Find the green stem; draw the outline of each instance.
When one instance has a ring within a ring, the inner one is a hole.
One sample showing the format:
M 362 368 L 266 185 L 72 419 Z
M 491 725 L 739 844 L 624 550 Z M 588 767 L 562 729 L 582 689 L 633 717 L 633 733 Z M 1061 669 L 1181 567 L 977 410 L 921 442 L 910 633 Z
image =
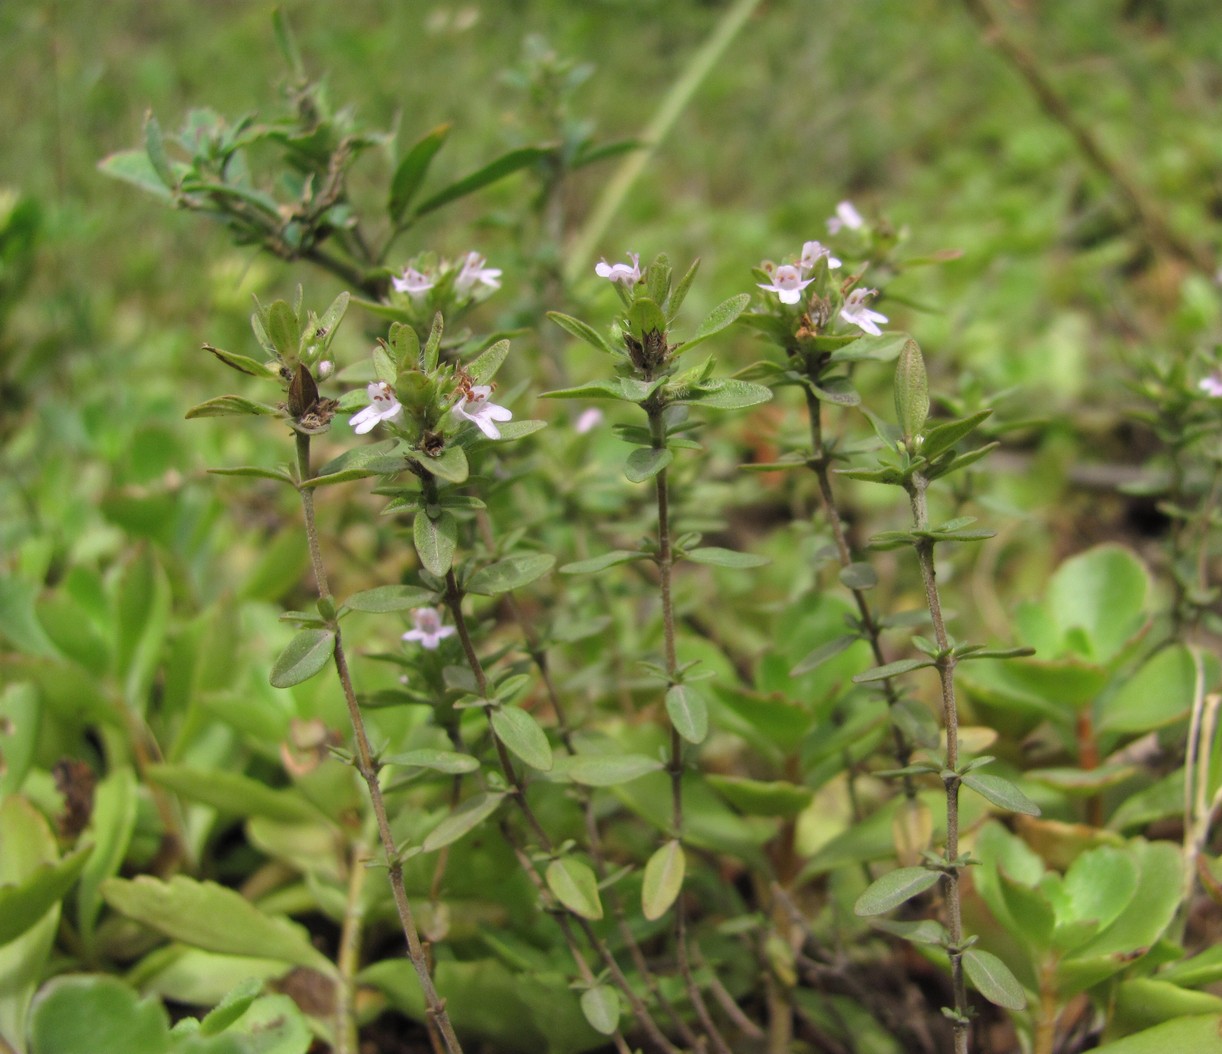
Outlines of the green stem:
M 967 1054 L 969 1041 L 968 1004 L 963 966 L 963 934 L 959 854 L 959 759 L 958 714 L 953 680 L 956 661 L 951 651 L 937 585 L 932 541 L 922 540 L 915 547 L 939 655 L 936 665 L 940 680 L 946 745 L 944 782 L 946 798 L 946 841 L 943 876 L 948 944 L 956 1018 L 953 1022 L 955 1054 Z M 915 531 L 927 531 L 929 525 L 926 495 L 928 480 L 918 472 L 913 474 L 908 488 Z
M 462 1048 L 449 1019 L 444 1000 L 439 997 L 429 969 L 426 951 L 420 938 L 403 880 L 402 864 L 393 837 L 378 775 L 379 766 L 374 758 L 352 682 L 338 622 L 333 621 L 330 627 L 334 634 L 334 660 L 354 734 L 356 768 L 366 785 L 386 861 L 393 896 L 412 964 L 419 981 L 428 1013 L 442 1037 L 448 1054 L 461 1054 Z M 312 488 L 299 487 L 312 566 L 320 598 L 330 596 L 316 523 Z M 309 435 L 296 433 L 298 479 L 302 484 L 312 478 Z

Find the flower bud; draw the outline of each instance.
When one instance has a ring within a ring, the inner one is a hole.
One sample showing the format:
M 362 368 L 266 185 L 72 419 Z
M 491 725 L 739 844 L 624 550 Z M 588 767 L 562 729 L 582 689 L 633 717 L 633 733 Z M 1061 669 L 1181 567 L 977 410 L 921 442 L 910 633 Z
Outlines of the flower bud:
M 898 357 L 895 385 L 895 402 L 898 420 L 905 442 L 910 445 L 921 437 L 930 406 L 927 377 L 922 354 L 918 344 L 909 338 L 905 343 Z

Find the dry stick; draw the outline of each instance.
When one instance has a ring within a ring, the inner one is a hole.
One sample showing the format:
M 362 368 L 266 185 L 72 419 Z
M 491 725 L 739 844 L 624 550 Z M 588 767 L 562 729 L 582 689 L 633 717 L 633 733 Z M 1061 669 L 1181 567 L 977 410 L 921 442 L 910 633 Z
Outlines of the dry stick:
M 366 785 L 388 868 L 388 874 L 401 925 L 408 947 L 410 960 L 418 977 L 429 1017 L 434 1021 L 449 1054 L 461 1054 L 462 1048 L 448 1016 L 444 1001 L 439 996 L 429 970 L 427 956 L 419 935 L 404 885 L 402 864 L 393 838 L 378 776 L 379 765 L 374 758 L 348 668 L 339 623 L 332 618 L 330 627 L 334 634 L 334 661 L 344 695 L 354 734 L 356 767 Z M 296 432 L 296 446 L 300 495 L 313 571 L 320 597 L 331 597 L 315 521 L 313 490 L 302 485 L 313 477 L 310 462 L 310 437 Z
M 367 874 L 367 862 L 366 847 L 362 839 L 357 839 L 351 847 L 345 908 L 338 948 L 337 959 L 340 981 L 336 1012 L 336 1054 L 359 1054 L 359 1037 L 355 1006 L 355 993 L 356 975 L 360 968 L 360 948 L 364 922 L 362 895 Z
M 936 665 L 940 679 L 946 740 L 945 777 L 947 827 L 943 877 L 946 905 L 948 944 L 956 1016 L 952 1021 L 956 1054 L 967 1054 L 969 1036 L 968 1005 L 962 959 L 963 934 L 959 878 L 959 838 L 958 713 L 953 680 L 956 660 L 951 651 L 938 592 L 933 554 L 934 542 L 923 538 L 914 546 L 918 560 L 938 650 Z M 906 488 L 910 497 L 914 529 L 919 532 L 929 531 L 926 492 L 929 481 L 919 472 L 914 472 Z
M 609 970 L 616 984 L 628 1000 L 632 1011 L 650 1039 L 666 1054 L 676 1054 L 676 1049 L 665 1036 L 631 986 L 605 942 L 598 938 L 587 921 L 573 914 L 587 939 Z M 555 846 L 526 798 L 525 785 L 514 766 L 506 747 L 491 725 L 491 711 L 485 710 L 502 773 L 512 789 L 511 795 L 544 852 L 553 853 Z M 486 699 L 488 695 L 488 681 L 481 662 L 475 649 L 462 608 L 462 594 L 452 568 L 446 572 L 444 601 L 450 612 L 480 696 Z M 541 892 L 546 888 L 536 869 L 515 844 L 514 850 L 528 875 Z M 571 934 L 568 914 L 561 914 L 562 929 L 571 952 L 577 960 L 582 958 Z
M 678 683 L 678 666 L 675 643 L 675 621 L 671 585 L 671 576 L 674 559 L 671 543 L 669 517 L 668 471 L 664 468 L 655 475 L 658 524 L 658 550 L 657 559 L 663 623 L 665 663 L 669 687 Z M 707 1036 L 720 1054 L 733 1054 L 713 1021 L 692 972 L 687 949 L 685 905 L 681 890 L 674 904 L 675 917 L 674 930 L 678 963 L 688 997 Z M 672 722 L 670 738 L 670 762 L 668 768 L 671 775 L 673 836 L 682 843 L 684 824 L 682 797 L 683 741 Z M 648 408 L 651 438 L 655 449 L 663 449 L 665 440 L 665 425 L 660 408 Z
M 996 47 L 1023 78 L 1047 114 L 1066 129 L 1083 155 L 1096 170 L 1114 185 L 1124 200 L 1133 219 L 1150 247 L 1168 253 L 1193 267 L 1213 280 L 1217 265 L 1202 248 L 1186 239 L 1173 229 L 1162 210 L 1107 152 L 1088 127 L 1078 119 L 1066 101 L 1051 84 L 1034 53 L 1021 45 L 994 14 L 985 0 L 963 0 L 964 6 L 981 27 L 986 42 Z

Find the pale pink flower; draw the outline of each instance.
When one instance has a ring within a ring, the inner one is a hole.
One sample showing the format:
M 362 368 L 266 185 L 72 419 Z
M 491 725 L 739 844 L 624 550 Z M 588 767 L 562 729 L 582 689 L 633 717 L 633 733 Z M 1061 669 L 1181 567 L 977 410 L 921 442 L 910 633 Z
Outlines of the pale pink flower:
M 371 404 L 351 417 L 348 423 L 358 435 L 370 432 L 379 422 L 401 418 L 403 411 L 390 386 L 384 382 L 373 382 L 367 386 L 367 393 Z
M 411 642 L 418 642 L 427 650 L 437 650 L 441 640 L 454 634 L 456 630 L 455 626 L 442 624 L 442 613 L 438 608 L 413 608 L 412 617 L 414 628 L 404 633 L 401 640 Z
M 1208 376 L 1202 379 L 1198 385 L 1199 389 L 1211 398 L 1222 398 L 1222 370 L 1216 370 Z
M 585 434 L 591 431 L 599 425 L 603 420 L 604 416 L 602 411 L 596 407 L 591 407 L 582 412 L 575 423 L 574 428 L 577 434 Z
M 850 292 L 840 312 L 840 317 L 871 335 L 880 335 L 881 331 L 876 323 L 887 323 L 887 317 L 867 307 L 865 303 L 866 299 L 876 294 L 878 290 L 858 288 Z
M 808 273 L 813 270 L 820 258 L 826 257 L 828 269 L 836 269 L 842 266 L 842 261 L 832 255 L 830 250 L 817 241 L 808 241 L 804 244 L 799 263 L 802 272 Z
M 486 258 L 477 252 L 470 252 L 465 258 L 462 268 L 455 282 L 455 288 L 461 294 L 469 292 L 477 284 L 482 284 L 497 290 L 500 286 L 501 269 L 485 268 Z
M 604 258 L 595 267 L 596 274 L 613 282 L 621 282 L 628 286 L 634 285 L 640 281 L 641 273 L 639 262 L 639 254 L 633 253 L 627 253 L 631 263 L 622 263 L 608 264 Z
M 511 411 L 488 401 L 493 389 L 488 385 L 475 385 L 469 387 L 462 398 L 453 408 L 454 415 L 472 422 L 490 439 L 499 439 L 501 434 L 495 422 L 509 421 L 512 417 Z
M 827 220 L 827 226 L 829 233 L 835 235 L 843 229 L 858 230 L 865 226 L 865 222 L 863 218 L 850 201 L 845 200 L 838 203 L 836 207 L 836 215 Z
M 772 284 L 757 283 L 758 287 L 767 291 L 777 293 L 781 302 L 785 304 L 796 304 L 800 300 L 802 290 L 811 283 L 814 279 L 803 279 L 803 272 L 799 267 L 792 265 L 781 265 L 776 267 L 772 275 L 773 279 Z
M 402 277 L 392 277 L 392 284 L 395 291 L 408 294 L 411 298 L 416 299 L 420 298 L 435 285 L 433 278 L 409 266 L 404 271 Z

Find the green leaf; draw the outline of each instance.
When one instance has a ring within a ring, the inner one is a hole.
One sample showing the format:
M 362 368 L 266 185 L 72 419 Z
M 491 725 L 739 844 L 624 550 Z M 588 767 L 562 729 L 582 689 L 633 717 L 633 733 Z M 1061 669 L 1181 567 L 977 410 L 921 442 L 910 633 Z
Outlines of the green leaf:
M 693 347 L 728 328 L 742 313 L 750 302 L 750 295 L 744 293 L 728 299 L 717 306 L 702 322 L 692 337 L 680 344 L 676 350 L 677 354 L 685 353 Z
M 372 351 L 372 360 L 376 379 L 384 383 L 393 389 L 396 384 L 398 376 L 398 365 L 385 346 L 378 344 Z
M 607 787 L 626 783 L 652 772 L 662 771 L 664 764 L 659 759 L 640 754 L 609 754 L 603 755 L 579 754 L 566 759 L 562 771 L 575 782 L 586 786 Z
M 849 648 L 861 638 L 855 635 L 845 635 L 831 640 L 813 651 L 800 661 L 790 672 L 790 677 L 798 677 L 811 671 Z
M 287 688 L 303 682 L 319 673 L 330 661 L 334 651 L 335 633 L 328 629 L 307 629 L 298 633 L 281 653 L 273 665 L 269 679 L 272 686 L 278 688 Z
M 114 767 L 97 787 L 89 829 L 94 842 L 93 851 L 81 873 L 76 894 L 76 916 L 82 942 L 87 949 L 93 949 L 96 923 L 102 903 L 100 888 L 102 883 L 119 872 L 127 853 L 137 823 L 139 799 L 137 778 L 129 766 Z
M 525 553 L 508 557 L 486 567 L 475 573 L 467 583 L 465 587 L 468 592 L 489 596 L 501 594 L 528 584 L 549 573 L 555 563 L 555 558 L 550 554 Z
M 115 977 L 94 974 L 61 976 L 51 981 L 43 991 L 32 1015 L 30 1037 L 30 1054 L 167 1054 L 171 1047 L 168 1017 L 160 999 L 153 995 L 142 998 L 132 988 Z
M 399 163 L 392 178 L 387 208 L 392 224 L 399 225 L 422 184 L 433 159 L 447 138 L 452 125 L 444 124 L 433 129 L 415 143 Z
M 432 605 L 435 601 L 435 595 L 431 590 L 407 585 L 386 585 L 358 592 L 347 599 L 340 609 L 369 613 L 385 613 Z
M 1183 720 L 1192 707 L 1197 677 L 1197 663 L 1190 649 L 1181 643 L 1159 650 L 1133 674 L 1125 678 L 1115 691 L 1104 694 L 1098 705 L 1097 729 L 1102 732 L 1122 734 L 1139 734 L 1169 726 Z M 1214 683 L 1217 676 L 1206 671 L 1206 683 Z
M 224 476 L 264 478 L 295 486 L 296 481 L 286 472 L 279 470 L 269 469 L 256 466 L 237 466 L 239 467 L 208 469 L 209 474 Z
M 587 324 L 577 319 L 559 312 L 552 311 L 547 313 L 547 317 L 569 333 L 600 351 L 611 354 L 621 353 L 609 341 Z
M 875 587 L 878 582 L 877 572 L 871 564 L 863 562 L 856 562 L 843 567 L 839 573 L 839 580 L 846 588 L 856 591 L 863 591 Z
M 898 356 L 895 383 L 894 397 L 898 421 L 905 439 L 911 440 L 922 435 L 930 406 L 927 375 L 921 351 L 916 341 L 910 338 L 904 344 Z
M 457 544 L 457 522 L 452 515 L 443 510 L 435 520 L 422 511 L 414 516 L 413 527 L 414 544 L 422 564 L 432 574 L 442 578 L 451 567 Z
M 293 790 L 278 790 L 238 772 L 217 768 L 196 767 L 184 764 L 149 764 L 145 777 L 152 783 L 168 788 L 182 797 L 208 805 L 230 815 L 246 817 L 263 816 L 282 822 L 318 821 L 319 811 Z
M 205 343 L 202 347 L 222 362 L 241 373 L 262 378 L 273 378 L 278 376 L 278 372 L 274 367 L 245 356 L 230 352 Z
M 473 384 L 483 385 L 488 384 L 498 371 L 508 355 L 510 348 L 510 340 L 504 339 L 495 343 L 488 348 L 472 362 L 465 367 L 467 373 Z
M 870 916 L 883 914 L 904 903 L 934 886 L 941 877 L 939 872 L 922 867 L 904 867 L 888 873 L 872 883 L 859 897 L 854 906 L 854 912 L 859 916 Z
M 421 748 L 381 758 L 384 764 L 413 768 L 422 768 L 447 774 L 459 775 L 477 771 L 480 766 L 479 761 L 472 756 L 456 752 L 425 748 Z
M 970 788 L 992 803 L 1010 812 L 1033 816 L 1041 815 L 1041 809 L 1029 797 L 1010 781 L 1002 777 L 972 772 L 961 777 L 962 784 Z
M 865 335 L 852 340 L 848 343 L 832 351 L 828 359 L 832 362 L 853 362 L 865 360 L 884 362 L 895 359 L 909 338 L 906 333 L 885 333 L 879 336 Z
M 575 914 L 590 921 L 603 918 L 603 908 L 599 894 L 597 877 L 592 869 L 581 861 L 568 856 L 551 861 L 546 870 L 546 881 L 549 888 L 558 901 Z
M 797 818 L 810 804 L 814 793 L 810 788 L 799 786 L 784 780 L 763 781 L 745 777 L 720 775 L 711 773 L 705 777 L 710 786 L 740 813 L 750 816 L 769 816 L 792 820 Z
M 762 566 L 771 562 L 770 558 L 761 555 L 737 551 L 719 547 L 702 547 L 685 552 L 686 559 L 699 564 L 742 569 Z
M 631 452 L 625 464 L 625 476 L 630 482 L 640 483 L 652 478 L 667 467 L 673 460 L 673 453 L 667 448 L 639 447 Z
M 989 952 L 973 947 L 963 953 L 963 966 L 968 979 L 981 995 L 994 1004 L 1010 1010 L 1023 1010 L 1026 1006 L 1026 997 L 1020 984 L 1002 960 Z
M 504 793 L 494 793 L 482 792 L 466 800 L 436 826 L 424 840 L 422 847 L 425 852 L 431 852 L 453 843 L 467 834 L 495 812 L 505 797 Z
M 708 735 L 708 712 L 706 700 L 688 685 L 679 684 L 669 687 L 665 700 L 667 713 L 675 729 L 683 739 L 693 744 L 700 744 Z
M 275 300 L 267 310 L 265 323 L 266 333 L 277 353 L 290 366 L 295 363 L 300 344 L 301 329 L 297 314 L 285 300 Z
M 88 860 L 93 847 L 86 846 L 53 863 L 44 864 L 32 869 L 20 883 L 0 885 L 0 945 L 5 945 L 21 936 L 43 920 L 52 907 L 57 905 L 76 881 Z
M 582 1012 L 593 1029 L 603 1035 L 613 1035 L 618 1028 L 621 1006 L 618 992 L 612 985 L 602 984 L 586 990 L 582 995 L 580 1000 Z
M 773 396 L 772 390 L 764 386 L 747 381 L 729 378 L 705 382 L 698 387 L 694 393 L 676 401 L 714 409 L 738 409 L 769 402 Z
M 653 853 L 645 867 L 642 888 L 642 908 L 645 918 L 651 921 L 661 918 L 672 906 L 682 889 L 685 871 L 685 856 L 679 840 L 670 840 Z
M 235 891 L 211 882 L 201 882 L 179 875 L 166 882 L 145 875 L 129 880 L 114 878 L 103 884 L 103 895 L 110 906 L 121 913 L 173 939 L 194 947 L 224 954 L 274 959 L 317 970 L 330 977 L 335 975 L 335 968 L 327 957 L 314 947 L 306 929 L 284 918 L 267 915 Z
M 169 203 L 173 202 L 173 196 L 150 159 L 146 150 L 133 149 L 113 153 L 102 160 L 98 165 L 99 170 L 104 174 L 135 186 Z
M 544 731 L 531 714 L 517 707 L 501 707 L 491 712 L 490 719 L 495 733 L 508 749 L 528 765 L 540 771 L 549 771 L 553 764 L 552 751 Z
M 258 416 L 269 416 L 283 414 L 279 408 L 265 404 L 259 403 L 235 395 L 225 395 L 208 400 L 193 407 L 185 414 L 186 419 L 194 419 L 210 417 L 247 415 Z
M 449 443 L 436 455 L 422 453 L 412 459 L 432 475 L 451 483 L 459 484 L 468 480 L 470 471 L 468 459 L 462 446 L 455 443 Z
M 911 658 L 889 663 L 882 666 L 872 668 L 852 678 L 854 683 L 868 683 L 888 679 L 920 668 L 931 667 L 935 665 L 933 659 L 919 659 Z
M 1168 1054 L 1172 1052 L 1187 1054 L 1222 1054 L 1222 1034 L 1219 1030 L 1219 1014 L 1211 1013 L 1206 1015 L 1178 1018 L 1112 1042 L 1106 1043 L 1097 1048 L 1095 1054 Z
M 860 393 L 855 389 L 848 378 L 838 377 L 830 377 L 818 385 L 811 383 L 808 388 L 818 401 L 841 406 L 858 406 L 861 401 Z
M 613 550 L 599 556 L 567 564 L 559 568 L 559 572 L 563 574 L 584 574 L 597 572 L 610 567 L 626 563 L 650 558 L 648 554 L 636 551 Z
M 994 412 L 990 409 L 985 409 L 962 419 L 942 423 L 928 430 L 920 449 L 920 454 L 931 461 L 954 445 L 973 431 Z
M 637 295 L 629 307 L 627 317 L 628 328 L 635 338 L 644 342 L 650 333 L 665 333 L 667 329 L 666 319 L 656 301 L 647 296 Z
M 436 193 L 420 204 L 413 212 L 413 216 L 421 216 L 455 200 L 479 190 L 524 168 L 529 167 L 550 156 L 550 150 L 533 147 L 526 147 L 510 151 L 474 172 Z

